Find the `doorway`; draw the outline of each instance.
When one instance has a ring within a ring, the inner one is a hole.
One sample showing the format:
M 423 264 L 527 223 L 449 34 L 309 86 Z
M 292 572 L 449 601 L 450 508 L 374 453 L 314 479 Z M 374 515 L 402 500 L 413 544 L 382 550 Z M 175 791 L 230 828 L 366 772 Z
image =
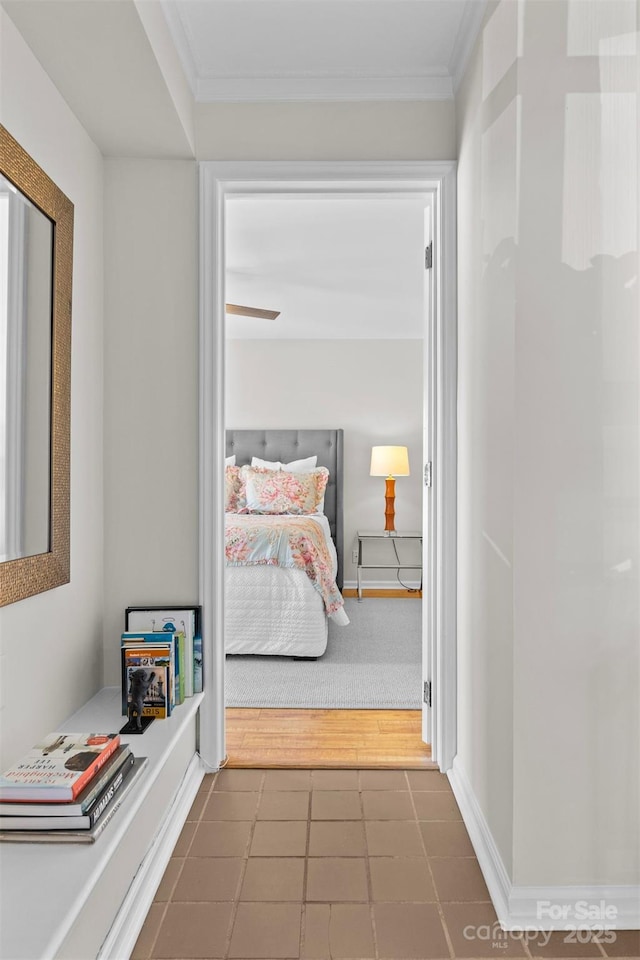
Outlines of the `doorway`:
M 290 164 L 202 163 L 201 168 L 201 532 L 200 567 L 206 661 L 211 665 L 205 681 L 207 696 L 201 710 L 200 752 L 208 766 L 217 767 L 225 757 L 224 710 L 224 605 L 223 572 L 223 486 L 220 467 L 225 455 L 224 409 L 225 343 L 224 331 L 225 287 L 225 236 L 226 202 L 232 198 L 273 195 L 286 196 L 335 196 L 424 198 L 429 211 L 428 226 L 433 236 L 433 264 L 426 281 L 432 319 L 425 330 L 429 366 L 425 399 L 425 464 L 432 483 L 426 492 L 425 587 L 429 596 L 423 630 L 426 653 L 424 660 L 425 696 L 421 734 L 433 744 L 433 757 L 441 769 L 447 769 L 454 755 L 450 745 L 455 744 L 455 671 L 453 681 L 454 697 L 448 696 L 455 659 L 455 590 L 455 433 L 446 428 L 455 426 L 455 263 L 453 164 Z

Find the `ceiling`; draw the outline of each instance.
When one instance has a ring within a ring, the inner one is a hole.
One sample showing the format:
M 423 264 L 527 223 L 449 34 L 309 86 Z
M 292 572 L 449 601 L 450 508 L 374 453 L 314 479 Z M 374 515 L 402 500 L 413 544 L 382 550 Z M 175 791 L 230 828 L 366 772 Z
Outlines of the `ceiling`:
M 131 0 L 2 0 L 2 5 L 55 85 L 104 155 L 122 157 L 188 158 L 194 156 L 194 138 L 192 117 L 193 99 L 181 66 L 159 2 L 137 3 Z
M 398 339 L 422 338 L 424 291 L 424 200 L 417 198 L 392 198 L 316 197 L 285 198 L 273 197 L 234 198 L 227 202 L 226 223 L 227 276 L 226 300 L 233 303 L 282 311 L 275 321 L 227 316 L 227 336 L 232 339 Z
M 0 0 L 4 9 L 105 157 L 194 158 L 201 130 L 209 131 L 212 121 L 201 113 L 213 102 L 346 101 L 418 101 L 451 99 L 479 30 L 487 0 Z
M 196 101 L 327 100 L 401 100 L 450 99 L 461 75 L 484 13 L 485 0 L 162 0 L 162 6 L 184 69 Z

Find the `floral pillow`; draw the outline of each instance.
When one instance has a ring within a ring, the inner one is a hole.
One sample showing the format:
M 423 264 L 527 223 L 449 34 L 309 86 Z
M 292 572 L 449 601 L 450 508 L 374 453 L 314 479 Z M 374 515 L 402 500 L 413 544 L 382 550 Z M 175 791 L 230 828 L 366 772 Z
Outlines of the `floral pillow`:
M 240 469 L 241 477 L 245 484 L 246 502 L 246 512 L 266 514 L 314 514 L 323 499 L 330 472 L 324 466 L 309 473 L 299 473 L 283 471 L 273 471 L 262 468 L 255 468 L 245 466 Z
M 244 507 L 243 482 L 241 476 L 241 468 L 234 465 L 225 466 L 225 512 L 230 513 L 237 513 Z

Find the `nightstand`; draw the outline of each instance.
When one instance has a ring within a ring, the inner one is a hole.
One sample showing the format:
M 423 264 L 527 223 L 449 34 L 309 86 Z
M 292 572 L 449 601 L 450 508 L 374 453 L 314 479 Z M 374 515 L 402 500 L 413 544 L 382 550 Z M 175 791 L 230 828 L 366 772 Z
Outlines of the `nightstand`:
M 361 570 L 370 569 L 390 569 L 398 571 L 404 569 L 418 569 L 422 573 L 422 564 L 410 564 L 402 562 L 401 552 L 398 548 L 400 542 L 413 541 L 418 541 L 422 544 L 422 532 L 418 531 L 399 532 L 369 531 L 357 531 L 358 549 L 357 584 L 358 601 L 362 602 Z M 386 541 L 389 545 L 388 549 L 390 553 L 389 563 L 364 563 L 363 558 L 363 547 L 365 543 L 369 543 L 375 541 Z

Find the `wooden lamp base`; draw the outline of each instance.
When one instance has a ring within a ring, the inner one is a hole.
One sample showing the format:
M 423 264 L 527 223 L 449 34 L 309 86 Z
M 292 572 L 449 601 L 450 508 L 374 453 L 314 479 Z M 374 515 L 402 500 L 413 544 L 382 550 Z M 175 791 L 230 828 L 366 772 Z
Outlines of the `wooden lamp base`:
M 395 499 L 395 478 L 391 476 L 386 478 L 385 503 L 385 531 L 395 532 L 395 511 L 394 507 Z

